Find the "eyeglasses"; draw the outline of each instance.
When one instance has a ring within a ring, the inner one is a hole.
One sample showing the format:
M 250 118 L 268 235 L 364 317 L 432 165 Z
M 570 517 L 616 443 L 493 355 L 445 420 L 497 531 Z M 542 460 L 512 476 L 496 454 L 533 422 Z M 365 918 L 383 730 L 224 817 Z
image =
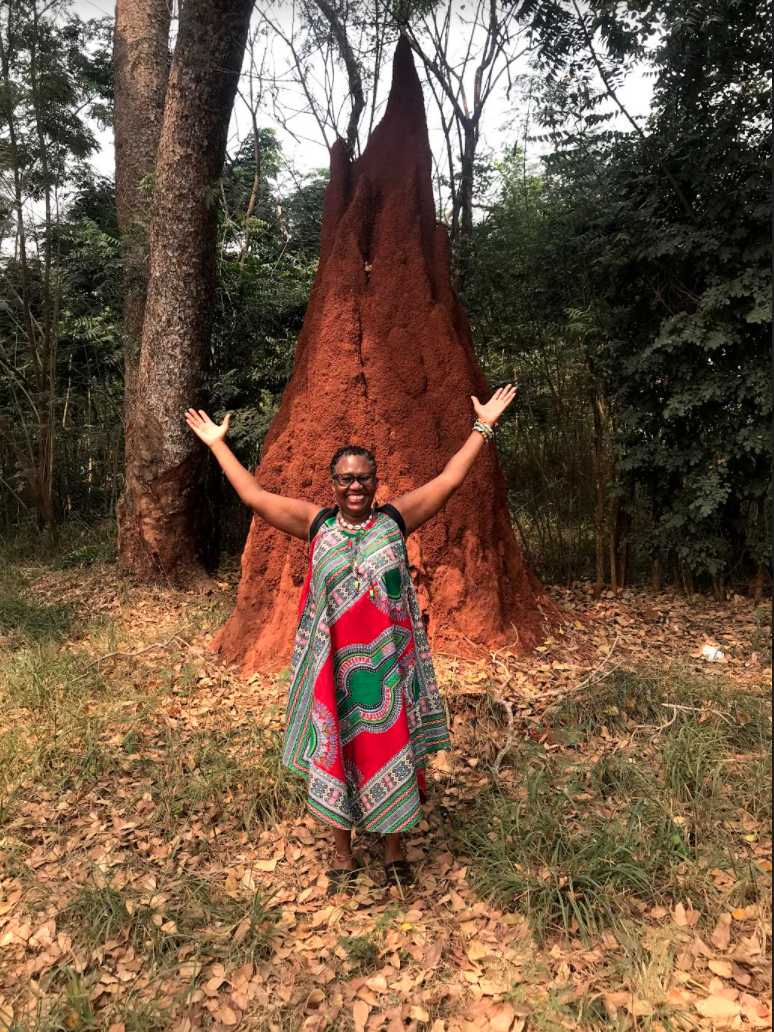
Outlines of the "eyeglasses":
M 355 481 L 359 482 L 362 486 L 367 486 L 371 484 L 375 476 L 373 472 L 357 474 L 346 473 L 342 474 L 333 474 L 331 478 L 343 487 L 350 487 Z

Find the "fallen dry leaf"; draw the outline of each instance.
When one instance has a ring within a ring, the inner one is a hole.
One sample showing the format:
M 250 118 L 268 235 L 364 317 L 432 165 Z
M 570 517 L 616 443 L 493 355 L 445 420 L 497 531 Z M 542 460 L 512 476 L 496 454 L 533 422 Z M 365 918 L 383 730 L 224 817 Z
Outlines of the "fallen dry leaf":
M 721 1027 L 730 1024 L 741 1012 L 740 1004 L 718 996 L 711 996 L 703 1000 L 696 1001 L 695 1008 L 702 1016 L 712 1020 Z
M 422 1023 L 428 1023 L 430 1020 L 430 1015 L 422 1006 L 416 1005 L 410 1006 L 409 1017 L 413 1020 Z
M 239 1021 L 239 1018 L 233 1009 L 227 1004 L 222 1004 L 216 1012 L 216 1019 L 226 1026 L 231 1027 L 237 1025 Z
M 733 974 L 733 968 L 730 962 L 720 960 L 708 960 L 708 966 L 711 971 L 717 975 L 724 978 L 731 978 Z
M 354 1022 L 356 1029 L 364 1029 L 369 1016 L 371 1008 L 365 1001 L 359 999 L 354 1002 L 352 1013 Z
M 509 1032 L 514 1022 L 516 1017 L 513 1005 L 509 1001 L 499 1005 L 494 1009 L 490 1019 L 490 1026 L 493 1032 Z
M 253 860 L 252 867 L 256 870 L 269 873 L 275 870 L 279 859 L 276 857 L 262 860 Z
M 405 844 L 420 873 L 411 900 L 383 900 L 370 884 L 335 909 L 326 895 L 326 837 L 310 818 L 293 812 L 247 829 L 242 805 L 254 785 L 235 780 L 160 833 L 159 788 L 164 789 L 169 733 L 173 733 L 184 769 L 198 788 L 209 737 L 247 777 L 255 760 L 255 728 L 281 737 L 287 696 L 286 678 L 260 674 L 243 677 L 212 659 L 202 636 L 160 661 L 158 652 L 103 665 L 116 690 L 124 673 L 148 690 L 144 700 L 132 690 L 89 702 L 111 719 L 101 741 L 118 776 L 88 778 L 77 793 L 34 784 L 2 830 L 23 844 L 30 886 L 0 871 L 0 1013 L 10 1012 L 9 998 L 30 1003 L 29 986 L 44 985 L 66 967 L 84 982 L 97 1027 L 106 1029 L 134 995 L 163 1003 L 167 1032 L 261 1028 L 284 1010 L 299 1032 L 344 1028 L 376 1032 L 522 1032 L 533 1008 L 502 998 L 526 962 L 534 958 L 538 981 L 525 983 L 526 996 L 540 999 L 561 983 L 602 999 L 620 1028 L 676 1029 L 769 1028 L 770 1012 L 759 998 L 768 988 L 767 906 L 737 908 L 709 943 L 718 914 L 707 905 L 702 916 L 687 896 L 675 910 L 634 901 L 633 921 L 646 947 L 668 943 L 678 957 L 664 996 L 650 998 L 635 980 L 618 979 L 626 945 L 608 930 L 586 945 L 556 937 L 537 942 L 524 912 L 503 912 L 477 895 L 468 879 L 481 858 L 455 856 L 449 849 L 434 801 L 465 808 L 485 791 L 503 726 L 486 724 L 481 704 L 503 673 L 486 659 L 471 664 L 438 655 L 439 679 L 451 721 L 456 750 L 428 769 L 430 807 Z M 513 705 L 515 733 L 543 744 L 547 759 L 588 768 L 611 754 L 650 763 L 660 746 L 642 738 L 632 743 L 629 705 L 610 707 L 604 735 L 593 734 L 567 748 L 550 726 L 555 700 L 590 674 L 621 632 L 615 651 L 635 664 L 657 652 L 664 663 L 687 655 L 709 626 L 723 629 L 722 646 L 734 661 L 718 676 L 718 688 L 735 682 L 761 695 L 770 671 L 748 666 L 746 648 L 758 622 L 748 599 L 728 605 L 633 589 L 595 601 L 589 591 L 558 591 L 555 597 L 584 613 L 583 619 L 546 638 L 540 654 L 500 654 L 512 677 L 503 694 Z M 196 594 L 107 584 L 116 608 L 93 605 L 80 574 L 65 573 L 48 592 L 53 603 L 62 601 L 63 577 L 90 610 L 107 615 L 132 651 L 158 639 L 160 625 L 187 626 L 197 604 Z M 152 934 L 181 938 L 174 971 L 161 973 L 145 944 L 122 928 L 93 956 L 75 924 L 65 932 L 50 923 L 81 887 L 108 888 L 123 896 L 129 916 L 148 914 Z M 234 923 L 204 918 L 193 942 L 180 935 L 191 916 L 182 903 L 189 878 L 209 894 L 227 899 Z M 255 922 L 250 903 L 255 892 L 273 896 L 278 917 L 267 958 L 252 961 Z M 744 862 L 770 863 L 770 832 L 740 819 L 739 832 L 727 841 Z M 616 795 L 601 799 L 591 785 L 572 797 L 571 821 L 581 821 L 599 805 L 611 820 L 622 815 Z M 734 900 L 739 866 L 729 861 L 729 870 L 702 869 L 721 896 Z M 524 799 L 516 753 L 499 771 L 505 791 L 514 799 Z M 63 999 L 62 1027 L 82 1032 L 83 1013 Z M 0 687 L 0 736 L 8 730 L 8 710 Z M 656 1005 L 672 1008 L 673 1022 L 651 1016 Z M 716 1019 L 693 1007 L 699 993 L 704 1009 L 725 1008 Z M 695 932 L 700 916 L 710 922 L 705 943 Z M 690 827 L 688 812 L 673 814 L 676 827 Z M 105 647 L 87 637 L 84 644 L 96 657 Z M 366 966 L 357 960 L 361 945 L 371 958 Z M 540 877 L 554 879 L 557 872 L 545 866 Z M 235 590 L 238 574 L 223 580 Z M 744 764 L 742 752 L 728 763 Z
M 645 1017 L 653 1015 L 653 1008 L 652 1004 L 645 1000 L 636 999 L 638 1000 L 633 1001 L 631 1012 L 634 1017 Z
M 731 914 L 725 914 L 721 916 L 712 934 L 711 939 L 714 946 L 720 950 L 727 950 L 730 944 L 731 932 Z

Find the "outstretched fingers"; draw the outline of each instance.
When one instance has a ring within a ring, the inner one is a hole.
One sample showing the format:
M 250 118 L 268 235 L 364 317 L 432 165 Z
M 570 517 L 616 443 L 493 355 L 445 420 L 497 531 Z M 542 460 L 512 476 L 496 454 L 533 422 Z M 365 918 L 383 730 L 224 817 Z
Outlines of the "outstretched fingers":
M 505 408 L 511 404 L 517 393 L 518 389 L 517 385 L 508 384 L 506 387 L 499 390 L 496 395 Z

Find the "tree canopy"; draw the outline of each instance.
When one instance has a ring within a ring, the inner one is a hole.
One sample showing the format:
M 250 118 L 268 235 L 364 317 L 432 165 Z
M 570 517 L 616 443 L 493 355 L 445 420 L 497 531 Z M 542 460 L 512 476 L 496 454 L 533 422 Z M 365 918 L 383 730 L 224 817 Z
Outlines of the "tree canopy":
M 463 295 L 480 358 L 493 385 L 514 376 L 522 383 L 519 419 L 503 428 L 499 448 L 510 486 L 513 516 L 529 561 L 544 577 L 596 577 L 599 584 L 667 574 L 683 587 L 741 585 L 770 569 L 770 165 L 770 28 L 766 11 L 754 3 L 627 3 L 526 0 L 497 6 L 502 65 L 512 114 L 498 153 L 468 152 L 449 106 L 442 120 L 450 148 L 436 168 L 439 212 L 466 251 Z M 97 127 L 110 124 L 112 95 L 107 20 L 76 18 L 64 2 L 44 12 L 14 1 L 2 30 L 2 279 L 0 283 L 0 472 L 4 487 L 0 509 L 6 527 L 26 512 L 48 526 L 109 515 L 121 489 L 121 320 L 123 255 L 112 182 L 91 171 Z M 235 411 L 233 440 L 244 462 L 259 462 L 262 442 L 288 379 L 319 251 L 319 231 L 327 171 L 299 170 L 288 159 L 288 82 L 265 57 L 272 40 L 289 48 L 295 84 L 309 91 L 327 135 L 338 132 L 356 149 L 380 107 L 386 45 L 407 25 L 426 60 L 426 103 L 452 103 L 431 63 L 454 76 L 452 36 L 469 31 L 471 60 L 481 61 L 473 18 L 452 20 L 444 4 L 409 5 L 377 15 L 364 3 L 299 6 L 292 32 L 269 12 L 256 15 L 241 94 L 252 114 L 250 130 L 230 143 L 214 201 L 219 206 L 216 296 L 206 391 L 213 412 Z M 653 83 L 650 113 L 642 118 L 627 107 L 625 83 L 635 71 Z M 227 547 L 239 548 L 244 528 L 209 475 Z M 465 241 L 459 238 L 462 159 L 472 202 Z M 364 102 L 337 107 L 336 97 L 352 98 L 352 55 L 357 59 Z M 318 57 L 332 73 L 322 81 L 313 74 Z M 518 47 L 527 50 L 520 70 L 509 63 Z

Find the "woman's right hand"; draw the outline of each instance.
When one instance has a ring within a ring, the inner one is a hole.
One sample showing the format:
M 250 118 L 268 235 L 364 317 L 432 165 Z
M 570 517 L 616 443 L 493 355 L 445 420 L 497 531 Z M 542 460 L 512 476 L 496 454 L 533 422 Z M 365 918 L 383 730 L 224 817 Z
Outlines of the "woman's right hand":
M 215 424 L 203 410 L 188 409 L 185 415 L 186 423 L 200 439 L 210 448 L 219 441 L 224 439 L 229 429 L 231 413 L 227 413 L 223 421 L 220 425 Z
M 214 456 L 224 473 L 243 501 L 259 517 L 275 528 L 308 543 L 310 527 L 321 506 L 302 500 L 284 497 L 267 491 L 260 487 L 255 478 L 241 463 L 228 447 L 216 447 L 227 435 L 231 416 L 227 413 L 221 425 L 215 424 L 203 410 L 188 409 L 185 415 L 186 422 L 193 432 L 209 447 L 214 450 Z

